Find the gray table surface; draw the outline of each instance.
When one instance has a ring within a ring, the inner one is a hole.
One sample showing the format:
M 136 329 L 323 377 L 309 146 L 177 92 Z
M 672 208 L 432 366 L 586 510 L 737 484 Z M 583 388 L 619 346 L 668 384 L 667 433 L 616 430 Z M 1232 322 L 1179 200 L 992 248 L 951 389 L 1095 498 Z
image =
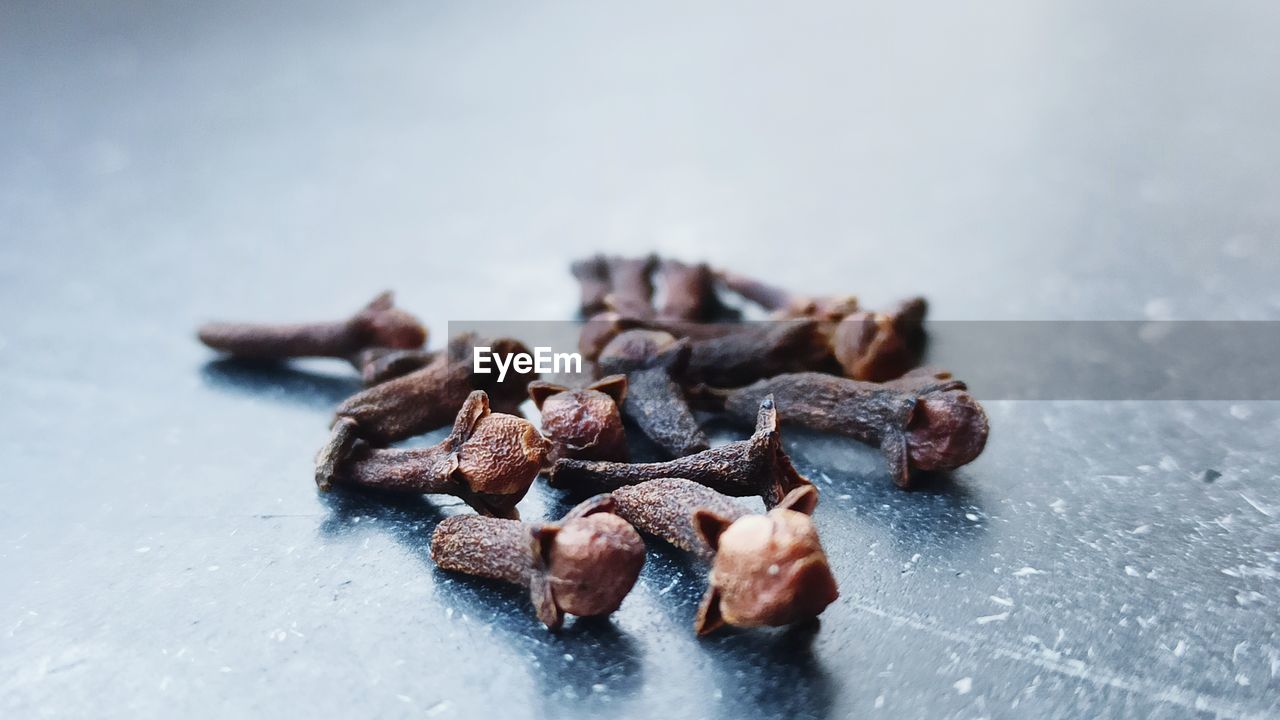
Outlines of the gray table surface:
M 564 266 L 585 252 L 650 250 L 715 262 L 815 291 L 857 291 L 872 305 L 921 291 L 939 319 L 1277 319 L 1280 315 L 1280 42 L 1280 11 L 1274 3 L 997 3 L 908 6 L 644 3 L 638 6 L 435 3 L 5 3 L 0 7 L 0 549 L 0 712 L 6 716 L 819 717 L 1260 717 L 1280 715 L 1280 464 L 1280 410 L 1267 402 L 988 402 L 993 432 L 987 453 L 948 482 L 908 494 L 888 486 L 875 452 L 835 438 L 788 432 L 788 447 L 824 493 L 817 516 L 843 595 L 815 628 L 694 638 L 689 629 L 704 577 L 678 555 L 655 546 L 638 587 L 610 623 L 545 633 L 518 593 L 437 572 L 426 555 L 430 529 L 456 502 L 384 503 L 314 492 L 309 467 L 333 405 L 356 387 L 347 370 L 320 362 L 270 373 L 217 364 L 191 334 L 205 318 L 309 319 L 340 315 L 387 286 L 431 324 L 438 343 L 449 319 L 564 319 L 575 301 Z M 532 519 L 564 510 L 556 493 L 538 486 L 520 508 Z

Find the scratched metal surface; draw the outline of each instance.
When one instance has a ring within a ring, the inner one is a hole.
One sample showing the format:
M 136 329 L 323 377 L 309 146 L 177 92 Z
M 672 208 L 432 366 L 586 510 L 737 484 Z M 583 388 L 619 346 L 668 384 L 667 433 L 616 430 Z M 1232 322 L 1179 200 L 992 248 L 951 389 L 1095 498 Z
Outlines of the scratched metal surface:
M 701 570 L 658 548 L 613 623 L 546 634 L 517 593 L 435 572 L 425 550 L 433 523 L 458 505 L 317 498 L 309 471 L 332 405 L 356 387 L 344 369 L 321 363 L 264 375 L 214 363 L 190 334 L 210 317 L 307 319 L 344 313 L 385 285 L 441 332 L 449 319 L 561 319 L 573 306 L 564 264 L 585 251 L 654 248 L 821 290 L 856 290 L 873 304 L 918 290 L 934 300 L 935 317 L 975 319 L 1276 319 L 1280 314 L 1280 98 L 1275 91 L 1280 13 L 1274 4 L 999 3 L 918 11 L 830 5 L 618 8 L 335 3 L 73 4 L 10 2 L 0 7 L 0 439 L 0 712 L 6 716 L 633 717 L 1262 717 L 1280 714 L 1280 465 L 1280 411 L 1271 403 L 992 402 L 989 450 L 947 484 L 908 494 L 888 488 L 874 453 L 837 439 L 788 432 L 788 447 L 824 492 L 817 518 L 844 594 L 816 629 L 691 637 Z M 555 494 L 539 487 L 521 507 L 528 518 L 563 510 Z

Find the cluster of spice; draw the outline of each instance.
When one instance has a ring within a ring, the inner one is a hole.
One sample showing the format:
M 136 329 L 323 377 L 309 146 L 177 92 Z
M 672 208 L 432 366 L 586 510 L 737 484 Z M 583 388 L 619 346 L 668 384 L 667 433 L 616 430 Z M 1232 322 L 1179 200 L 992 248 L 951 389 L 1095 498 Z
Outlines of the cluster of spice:
M 579 350 L 594 368 L 595 381 L 581 389 L 554 385 L 526 372 L 502 380 L 474 371 L 469 349 L 483 344 L 497 353 L 528 352 L 520 340 L 459 335 L 438 352 L 426 351 L 427 329 L 383 294 L 346 321 L 292 325 L 213 323 L 199 329 L 202 343 L 233 356 L 269 360 L 325 356 L 349 361 L 368 387 L 341 403 L 316 462 L 315 482 L 323 492 L 339 487 L 394 493 L 455 495 L 478 513 L 451 516 L 435 527 L 431 556 L 443 568 L 527 586 L 538 617 L 550 628 L 560 627 L 566 614 L 595 617 L 616 611 L 638 578 L 646 551 L 638 529 L 704 559 L 711 567 L 695 627 L 700 636 L 726 624 L 741 627 L 780 626 L 816 617 L 839 594 L 812 518 L 818 490 L 794 468 L 781 444 L 779 422 L 843 434 L 880 448 L 895 483 L 909 488 L 916 470 L 950 470 L 975 459 L 987 441 L 987 416 L 963 384 L 945 372 L 917 367 L 923 350 L 925 302 L 916 298 L 885 312 L 863 311 L 853 296 L 800 296 L 733 274 L 667 259 L 595 256 L 571 265 L 581 289 Z M 522 523 L 515 508 L 540 474 L 554 487 L 594 495 L 556 522 Z M 695 408 L 755 426 L 749 438 L 712 448 L 694 414 Z M 768 323 L 718 323 L 729 311 L 720 292 L 735 294 L 771 313 Z M 627 427 L 640 431 L 671 458 L 663 462 L 628 463 Z M 391 445 L 452 424 L 450 435 L 432 447 L 403 449 Z M 542 413 L 540 429 L 521 416 L 517 407 L 530 398 Z M 732 498 L 760 496 L 768 512 L 756 515 Z

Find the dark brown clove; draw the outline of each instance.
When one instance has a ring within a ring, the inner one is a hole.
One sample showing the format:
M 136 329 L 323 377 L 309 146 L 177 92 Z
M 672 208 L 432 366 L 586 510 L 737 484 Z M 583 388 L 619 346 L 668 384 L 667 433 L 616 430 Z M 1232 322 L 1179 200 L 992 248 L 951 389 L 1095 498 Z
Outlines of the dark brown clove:
M 348 320 L 293 324 L 267 324 L 215 322 L 203 325 L 198 332 L 199 339 L 208 347 L 240 357 L 269 360 L 309 357 L 328 357 L 349 359 L 370 347 L 409 349 L 420 348 L 427 340 L 427 331 L 415 317 L 394 306 L 392 292 L 383 292 Z
M 796 294 L 761 281 L 720 269 L 716 274 L 721 283 L 730 290 L 769 311 L 777 318 L 790 318 L 809 317 L 826 320 L 836 320 L 858 310 L 858 299 L 853 295 L 811 296 Z
M 705 323 L 665 318 L 652 318 L 644 319 L 626 316 L 613 311 L 606 311 L 593 316 L 583 323 L 579 336 L 579 351 L 585 359 L 595 360 L 606 345 L 625 330 L 640 329 L 667 332 L 677 339 L 688 338 L 695 340 L 719 338 L 742 330 L 743 324 L 733 322 L 719 323 Z
M 374 347 L 361 351 L 350 359 L 353 366 L 360 371 L 363 383 L 368 387 L 405 375 L 428 365 L 438 357 L 438 352 L 415 349 L 399 349 L 383 347 Z
M 503 382 L 497 382 L 497 374 L 478 374 L 473 371 L 472 346 L 489 345 L 495 353 L 529 352 L 519 341 L 508 339 L 481 341 L 469 333 L 454 338 L 447 349 L 426 366 L 413 372 L 371 387 L 347 399 L 337 408 L 330 438 L 317 457 L 316 482 L 323 488 L 330 483 L 338 466 L 360 439 L 375 447 L 382 447 L 448 425 L 472 390 L 485 390 L 495 411 L 515 414 L 526 396 L 527 385 L 536 375 L 510 373 Z
M 976 459 L 985 445 L 989 430 L 986 414 L 961 381 L 938 377 L 934 371 L 924 371 L 887 384 L 870 383 L 818 373 L 796 373 L 780 375 L 742 388 L 727 390 L 702 389 L 698 394 L 703 402 L 724 409 L 730 417 L 745 422 L 757 402 L 766 397 L 776 397 L 780 414 L 787 422 L 817 430 L 850 436 L 864 443 L 879 447 L 898 486 L 906 488 L 912 485 L 912 470 L 951 470 Z
M 659 262 L 657 274 L 663 291 L 663 302 L 658 314 L 661 318 L 685 321 L 704 322 L 712 319 L 722 307 L 715 293 L 714 275 L 705 263 L 687 264 L 677 260 L 664 259 Z
M 699 426 L 676 379 L 680 376 L 688 359 L 688 341 L 677 341 L 669 334 L 655 331 L 631 330 L 620 334 L 605 347 L 597 361 L 602 374 L 625 374 L 628 385 L 626 401 L 621 406 L 622 413 L 662 449 L 676 457 L 692 454 L 707 449 L 710 443 Z
M 681 378 L 685 382 L 734 387 L 786 372 L 807 371 L 839 371 L 839 366 L 832 355 L 827 335 L 818 321 L 810 319 L 741 324 L 736 331 L 717 337 L 691 341 L 689 358 Z
M 652 277 L 658 262 L 657 256 L 649 255 L 638 258 L 630 258 L 614 256 L 606 257 L 604 261 L 608 268 L 610 290 L 604 301 L 607 308 L 635 317 L 651 317 L 654 313 L 652 302 L 654 291 Z
M 880 382 L 898 377 L 917 365 L 924 351 L 925 337 L 923 322 L 927 309 L 926 300 L 917 297 L 907 300 L 888 312 L 857 312 L 849 314 L 837 323 L 831 334 L 831 347 L 846 376 L 853 379 Z
M 573 276 L 577 279 L 580 289 L 579 312 L 584 317 L 589 317 L 607 309 L 606 299 L 610 289 L 608 264 L 603 256 L 597 255 L 571 263 L 570 269 Z
M 695 553 L 712 564 L 707 590 L 698 612 L 694 630 L 703 636 L 726 624 L 741 627 L 781 626 L 814 618 L 838 598 L 838 589 L 811 517 L 817 502 L 817 491 L 811 484 L 795 488 L 765 515 L 753 514 L 729 497 L 697 483 L 681 478 L 664 478 L 614 490 L 615 512 L 641 531 L 653 534 L 680 548 Z
M 529 394 L 541 413 L 541 427 L 552 446 L 547 459 L 550 464 L 561 458 L 624 461 L 628 460 L 628 448 L 619 407 L 625 400 L 627 388 L 626 376 L 613 374 L 581 389 L 573 389 L 543 381 L 534 381 L 528 385 Z
M 578 505 L 556 524 L 534 524 L 468 515 L 455 515 L 442 520 L 432 535 L 431 558 L 443 569 L 527 586 L 539 619 L 553 631 L 561 626 L 566 613 L 582 617 L 600 616 L 615 612 L 634 585 L 644 563 L 645 547 L 636 529 L 612 512 L 614 500 L 603 494 Z
M 458 496 L 482 514 L 500 517 L 517 517 L 515 506 L 524 496 L 544 464 L 550 444 L 528 420 L 507 414 L 491 413 L 487 395 L 478 389 L 469 395 L 458 414 L 450 435 L 438 444 L 427 448 L 403 449 L 372 449 L 361 445 L 337 468 L 332 478 L 332 485 L 407 494 L 448 494 Z M 321 490 L 330 490 L 330 484 L 321 484 Z
M 796 471 L 781 444 L 777 413 L 771 396 L 759 402 L 755 432 L 749 440 L 738 441 L 666 462 L 634 464 L 602 461 L 560 460 L 554 466 L 550 481 L 552 487 L 588 491 L 606 491 L 661 478 L 676 477 L 692 480 L 731 496 L 761 496 L 767 507 L 775 507 L 789 491 L 812 483 Z

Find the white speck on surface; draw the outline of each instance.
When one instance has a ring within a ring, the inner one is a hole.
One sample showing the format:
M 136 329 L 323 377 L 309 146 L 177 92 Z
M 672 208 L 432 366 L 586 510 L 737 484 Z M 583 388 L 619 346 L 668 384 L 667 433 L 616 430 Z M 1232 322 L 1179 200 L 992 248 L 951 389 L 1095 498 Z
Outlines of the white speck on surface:
M 1249 686 L 1250 682 L 1249 678 L 1245 675 L 1241 673 L 1236 676 L 1235 680 L 1238 685 L 1243 686 Z
M 832 484 L 833 482 L 832 478 L 824 472 L 820 472 L 819 475 L 822 480 L 827 484 Z
M 601 683 L 597 683 L 592 685 L 592 691 L 597 694 L 605 692 L 607 690 L 607 686 Z
M 147 553 L 152 549 L 148 546 L 144 546 L 142 547 L 135 548 L 135 552 L 140 553 Z
M 1147 534 L 1152 530 L 1152 526 L 1148 524 L 1144 524 L 1135 528 L 1129 532 L 1134 535 L 1143 535 Z
M 1014 603 L 1013 599 L 992 595 L 988 597 L 994 602 L 1000 605 L 1008 607 L 1012 607 Z
M 983 625 L 995 622 L 1003 622 L 1009 617 L 1010 611 L 1004 611 L 1004 612 L 997 614 L 979 617 L 974 620 L 978 624 Z
M 979 516 L 973 513 L 966 513 L 965 516 L 968 520 L 975 522 L 979 521 Z
M 450 608 L 446 608 L 445 614 L 447 619 L 452 619 L 454 615 L 454 610 L 451 606 Z
M 882 693 L 875 698 L 873 704 L 874 708 L 878 709 L 883 707 L 885 703 L 885 697 Z
M 215 565 L 212 565 L 208 566 L 207 571 L 211 572 L 215 572 L 219 570 L 221 566 Z
M 1017 577 L 1025 577 L 1035 575 L 1043 574 L 1043 572 L 1030 566 L 1025 566 L 1014 572 L 1013 571 L 1012 576 Z
M 566 653 L 562 656 L 564 660 L 570 662 L 574 661 L 574 657 L 572 654 Z
M 411 697 L 406 695 L 401 694 L 397 694 L 396 697 L 401 701 L 407 703 L 412 703 L 413 701 Z
M 1238 604 L 1243 607 L 1247 607 L 1266 602 L 1266 597 L 1257 591 L 1243 591 L 1236 594 L 1235 598 Z
M 225 673 L 230 673 L 234 670 L 229 666 L 223 666 L 220 668 L 220 672 Z
M 450 706 L 449 701 L 441 701 L 436 703 L 426 710 L 426 716 L 433 717 L 438 715 L 448 710 Z
M 661 596 L 665 596 L 678 585 L 678 578 L 673 578 L 669 584 L 657 593 Z
M 1236 419 L 1243 420 L 1249 419 L 1252 415 L 1252 409 L 1246 406 L 1238 404 L 1234 404 L 1229 407 L 1229 414 Z
M 842 494 L 837 496 L 839 500 L 846 501 L 852 499 L 852 495 L 846 494 Z
M 1175 657 L 1181 657 L 1186 653 L 1187 645 L 1185 641 L 1180 640 L 1176 645 L 1172 651 Z
M 953 686 L 958 693 L 958 694 L 963 695 L 968 694 L 972 688 L 972 677 L 965 677 L 953 683 Z
M 282 642 L 287 639 L 288 633 L 283 629 L 277 629 L 268 634 L 269 638 L 277 642 Z
M 1133 566 L 1127 565 L 1124 568 L 1125 574 L 1131 577 L 1140 577 L 1141 575 Z
M 1064 513 L 1067 507 L 1066 503 L 1062 498 L 1058 498 L 1049 505 L 1053 512 L 1060 514 Z
M 1167 455 L 1162 457 L 1158 464 L 1159 469 L 1167 472 L 1175 470 L 1178 468 L 1178 462 L 1172 457 Z

